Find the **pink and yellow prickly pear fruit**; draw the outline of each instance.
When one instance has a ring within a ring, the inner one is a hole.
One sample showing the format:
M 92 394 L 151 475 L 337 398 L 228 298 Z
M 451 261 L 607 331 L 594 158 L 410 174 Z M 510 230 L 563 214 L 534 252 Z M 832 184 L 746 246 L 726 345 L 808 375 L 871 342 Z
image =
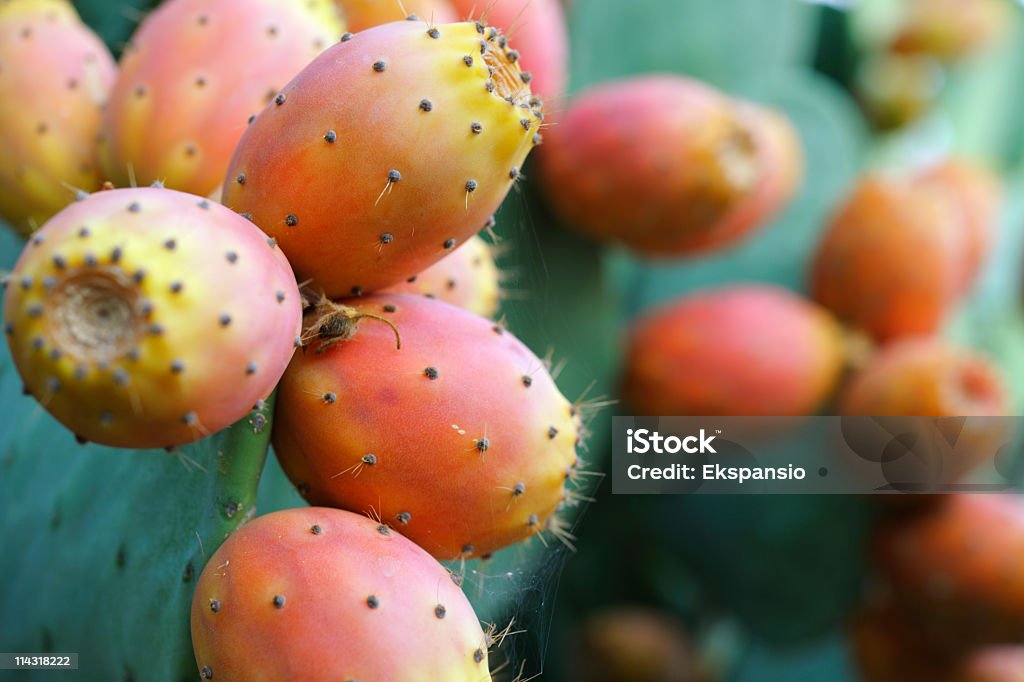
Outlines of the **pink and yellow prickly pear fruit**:
M 518 53 L 507 47 L 497 31 L 470 23 L 439 25 L 402 21 L 371 28 L 333 46 L 299 74 L 255 120 L 242 139 L 231 164 L 223 194 L 225 205 L 252 216 L 255 223 L 279 241 L 301 280 L 310 279 L 330 297 L 358 294 L 393 285 L 429 267 L 484 226 L 513 185 L 529 150 L 535 145 L 542 116 L 518 67 Z
M 766 285 L 739 285 L 693 294 L 650 313 L 635 323 L 630 338 L 623 392 L 624 402 L 638 415 L 697 415 L 796 416 L 814 414 L 837 386 L 845 360 L 844 340 L 839 326 L 826 311 L 786 290 Z
M 494 26 L 513 37 L 517 46 L 523 53 L 522 68 L 533 77 L 530 83 L 533 91 L 550 104 L 557 102 L 564 94 L 568 78 L 569 40 L 564 12 L 559 0 L 451 0 L 459 19 L 478 20 Z
M 599 85 L 577 97 L 548 134 L 541 167 L 548 196 L 555 209 L 572 225 L 598 240 L 620 242 L 631 248 L 652 255 L 679 255 L 711 250 L 737 242 L 776 213 L 793 195 L 802 175 L 802 154 L 798 138 L 786 118 L 754 105 L 733 101 L 702 83 L 678 76 L 652 75 Z
M 190 442 L 226 427 L 243 416 L 272 391 L 292 355 L 301 321 L 301 298 L 285 256 L 252 224 L 217 203 L 161 187 L 101 191 L 70 205 L 34 234 L 7 280 L 4 304 L 5 330 L 13 361 L 32 396 L 81 439 L 128 448 L 166 447 Z
M 108 178 L 118 184 L 164 182 L 168 187 L 207 196 L 222 184 L 231 156 L 246 127 L 246 121 L 277 95 L 281 86 L 342 34 L 343 25 L 331 0 L 169 0 L 148 16 L 134 35 L 121 61 L 121 70 L 104 117 L 104 140 L 101 156 Z
M 248 682 L 256 680 L 301 680 L 305 682 L 373 681 L 402 682 L 490 682 L 487 652 L 490 637 L 483 631 L 473 609 L 457 583 L 458 578 L 407 539 L 365 516 L 330 508 L 296 508 L 261 516 L 237 529 L 211 557 L 196 586 L 191 608 L 191 627 L 194 652 L 201 679 L 228 682 Z
M 351 307 L 330 307 L 309 321 L 306 335 L 318 340 L 295 356 L 280 385 L 273 446 L 286 473 L 311 503 L 376 514 L 440 560 L 479 557 L 546 530 L 568 541 L 555 511 L 572 496 L 565 487 L 577 464 L 576 446 L 581 426 L 577 410 L 559 391 L 544 364 L 517 339 L 492 322 L 451 305 L 417 296 L 381 295 L 347 301 Z M 402 339 L 396 349 L 395 329 Z
M 102 41 L 80 20 L 72 5 L 65 0 L 8 0 L 0 3 L 0 150 L 0 216 L 27 235 L 74 199 L 76 190 L 91 191 L 99 188 L 102 180 L 94 162 L 96 138 L 100 128 L 102 108 L 116 76 L 115 62 Z
M 458 21 L 455 12 L 448 0 L 335 0 L 343 15 L 349 31 L 358 32 L 378 25 L 407 19 L 412 20 L 421 19 L 432 24 L 442 24 Z
M 497 313 L 500 302 L 500 276 L 489 244 L 478 236 L 474 236 L 452 253 L 422 272 L 403 283 L 388 288 L 385 293 L 403 293 L 424 295 L 458 306 L 483 317 L 491 318 Z

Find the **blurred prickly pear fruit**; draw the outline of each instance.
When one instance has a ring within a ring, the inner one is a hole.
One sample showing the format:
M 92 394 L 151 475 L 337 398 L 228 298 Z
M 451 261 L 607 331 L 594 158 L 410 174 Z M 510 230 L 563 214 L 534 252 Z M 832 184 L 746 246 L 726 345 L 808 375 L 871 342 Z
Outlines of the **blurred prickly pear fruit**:
M 862 607 L 855 618 L 851 630 L 851 649 L 855 663 L 864 682 L 905 682 L 909 680 L 928 680 L 932 682 L 1013 682 L 1024 678 L 1024 645 L 994 645 L 966 649 L 929 641 L 888 598 L 871 601 Z
M 533 105 L 529 87 L 521 78 L 517 56 L 491 29 L 469 23 L 438 25 L 401 21 L 368 29 L 332 47 L 297 76 L 248 128 L 232 161 L 223 195 L 226 206 L 253 216 L 254 222 L 281 244 L 301 280 L 310 279 L 330 297 L 356 295 L 395 284 L 429 267 L 484 226 L 518 177 L 521 165 L 535 142 L 542 115 Z
M 492 322 L 451 305 L 419 296 L 381 295 L 346 301 L 347 306 L 325 304 L 307 319 L 306 337 L 312 340 L 303 353 L 296 354 L 280 384 L 273 440 L 275 451 L 286 473 L 310 503 L 373 513 L 441 560 L 478 557 L 542 532 L 569 541 L 555 511 L 573 498 L 566 485 L 572 483 L 581 424 L 577 409 L 559 391 L 543 362 L 509 333 Z
M 922 636 L 948 647 L 959 647 L 987 643 L 1019 643 L 1024 635 L 1024 573 L 1021 569 L 1024 553 L 1024 504 L 1017 494 L 958 494 L 942 496 L 940 503 L 923 508 L 919 512 L 891 517 L 875 533 L 873 556 L 881 577 L 896 603 Z
M 347 680 L 478 682 L 490 680 L 487 652 L 490 642 L 454 576 L 415 544 L 367 517 L 336 509 L 296 508 L 261 516 L 237 529 L 211 557 L 198 582 L 192 601 L 191 622 L 193 649 L 202 680 L 298 680 L 320 682 Z
M 460 19 L 479 20 L 512 36 L 518 49 L 523 53 L 522 68 L 531 76 L 530 85 L 534 92 L 550 104 L 557 102 L 564 93 L 568 79 L 569 39 L 564 12 L 558 0 L 488 0 L 482 3 L 475 0 L 452 0 L 452 4 Z
M 974 282 L 991 249 L 1000 216 L 1001 198 L 1002 191 L 998 178 L 985 167 L 962 159 L 951 158 L 924 171 L 917 176 L 917 182 L 949 194 L 952 198 L 967 234 L 965 256 L 967 263 L 961 290 L 966 291 Z
M 623 390 L 623 401 L 633 413 L 645 415 L 813 415 L 836 387 L 845 361 L 844 339 L 839 325 L 823 309 L 791 292 L 774 286 L 749 284 L 695 293 L 646 314 L 636 322 L 630 334 Z
M 960 0 L 908 0 L 899 6 L 903 13 L 890 47 L 896 52 L 912 54 L 925 54 L 946 60 L 956 60 L 991 45 L 1000 40 L 1014 22 L 1012 3 L 1007 0 L 975 0 L 965 3 Z
M 783 117 L 753 105 L 735 102 L 700 82 L 678 76 L 652 75 L 599 85 L 579 95 L 545 138 L 547 150 L 541 160 L 545 188 L 555 209 L 571 224 L 599 240 L 619 242 L 649 255 L 678 255 L 705 251 L 735 243 L 766 222 L 792 196 L 801 177 L 802 153 L 796 133 Z
M 348 29 L 355 33 L 381 24 L 404 20 L 423 20 L 431 25 L 449 23 L 457 21 L 456 13 L 448 0 L 376 0 L 335 0 L 342 13 Z
M 0 149 L 0 215 L 22 233 L 28 234 L 73 200 L 76 190 L 91 191 L 100 188 L 101 176 L 94 162 L 96 138 L 99 131 L 102 109 L 117 73 L 114 60 L 101 40 L 81 22 L 71 3 L 64 0 L 10 0 L 0 3 Z
M 583 682 L 702 682 L 712 679 L 704 669 L 690 637 L 681 623 L 661 612 L 642 608 L 618 607 L 591 615 L 582 624 L 572 655 L 573 679 Z
M 844 390 L 840 403 L 841 413 L 848 415 L 885 416 L 1006 416 L 1011 409 L 1009 397 L 998 369 L 987 359 L 973 352 L 934 338 L 904 339 L 882 347 L 850 381 Z
M 857 72 L 857 95 L 868 117 L 875 126 L 882 130 L 891 130 L 910 125 L 925 116 L 936 105 L 944 86 L 946 78 L 944 70 L 935 59 L 924 55 L 907 55 L 884 53 L 867 59 Z
M 325 48 L 336 41 L 344 29 L 331 0 L 169 0 L 148 16 L 133 36 L 121 60 L 121 70 L 104 117 L 102 159 L 108 178 L 118 184 L 162 182 L 172 188 L 207 196 L 222 184 L 231 156 L 246 127 L 246 120 L 275 98 L 283 85 Z
M 186 443 L 216 432 L 248 414 L 254 403 L 269 396 L 289 361 L 301 321 L 301 301 L 294 277 L 283 254 L 254 225 L 218 204 L 166 188 L 104 190 L 68 206 L 35 233 L 8 278 L 4 302 L 5 333 L 14 362 L 29 392 L 53 415 L 80 438 L 114 446 L 134 448 L 166 447 Z
M 814 297 L 840 318 L 881 341 L 899 337 L 929 334 L 937 331 L 951 307 L 956 303 L 968 278 L 971 235 L 964 225 L 953 195 L 947 190 L 912 179 L 869 177 L 860 181 L 834 216 L 814 256 L 810 287 Z
M 498 311 L 501 293 L 499 272 L 490 245 L 479 236 L 474 236 L 447 256 L 422 272 L 403 283 L 388 288 L 385 293 L 403 293 L 424 295 L 458 306 L 483 317 L 492 318 Z

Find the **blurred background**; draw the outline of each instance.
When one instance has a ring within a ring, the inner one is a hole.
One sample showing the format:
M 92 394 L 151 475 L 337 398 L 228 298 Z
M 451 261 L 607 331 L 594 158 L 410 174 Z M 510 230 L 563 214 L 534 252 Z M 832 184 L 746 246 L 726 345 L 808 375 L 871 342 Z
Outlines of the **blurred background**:
M 1021 414 L 1024 394 L 1024 320 L 1021 316 L 1021 228 L 1024 223 L 1024 11 L 1011 0 L 813 2 L 795 0 L 564 0 L 571 42 L 568 96 L 548 109 L 552 134 L 577 97 L 596 84 L 646 73 L 675 73 L 702 81 L 727 95 L 764 105 L 786 116 L 798 135 L 805 169 L 792 197 L 764 227 L 726 248 L 678 257 L 647 258 L 613 242 L 596 242 L 559 218 L 535 157 L 500 211 L 492 240 L 504 276 L 503 318 L 539 356 L 551 353 L 563 393 L 580 404 L 589 422 L 585 456 L 590 472 L 605 471 L 610 454 L 610 422 L 614 414 L 634 414 L 619 391 L 630 325 L 644 312 L 702 289 L 745 282 L 771 283 L 807 295 L 813 256 L 832 218 L 866 172 L 907 175 L 954 156 L 989 169 L 1000 187 L 990 245 L 972 281 L 934 333 L 987 356 L 1009 390 L 1007 414 Z M 867 550 L 887 509 L 874 498 L 849 496 L 615 496 L 598 475 L 585 480 L 575 518 L 573 550 L 556 542 L 532 542 L 456 568 L 467 575 L 466 589 L 482 619 L 513 631 L 495 655 L 507 665 L 494 679 L 540 679 L 565 682 L 714 680 L 807 682 L 865 680 L 851 644 L 851 622 L 865 609 L 877 580 Z M 37 649 L 117 645 L 117 655 L 130 650 L 131 632 L 154 622 L 163 605 L 132 604 L 182 598 L 178 585 L 156 598 L 146 573 L 124 593 L 109 575 L 119 563 L 89 559 L 97 523 L 121 524 L 132 507 L 115 509 L 107 519 L 83 519 L 57 545 L 39 540 L 36 525 L 58 524 L 35 498 L 47 487 L 46 499 L 73 499 L 87 488 L 115 498 L 130 475 L 118 455 L 87 448 L 110 467 L 101 477 L 67 462 L 75 444 L 54 422 L 24 407 L 13 372 L 0 370 L 0 438 L 5 453 L 33 452 L 33 464 L 2 475 L 0 505 L 7 523 L 0 573 L 15 577 L 0 589 L 0 640 Z M 120 50 L 151 3 L 79 0 L 75 7 L 116 53 Z M 103 599 L 83 597 L 73 585 L 54 585 L 59 576 L 96 575 L 100 594 L 120 593 L 118 612 L 72 628 L 67 638 L 44 624 L 103 610 Z M 260 513 L 304 504 L 270 457 L 256 499 Z M 168 661 L 183 661 L 182 629 L 166 619 L 146 632 Z M 935 5 L 936 13 L 918 41 L 907 32 L 908 6 Z M 10 230 L 0 233 L 0 267 L 9 268 L 22 246 Z M 123 680 L 192 679 L 186 675 L 148 676 L 142 662 L 118 668 Z M 163 481 L 155 472 L 143 481 L 130 480 L 128 500 L 143 499 Z M 940 673 L 912 668 L 872 679 L 931 680 Z M 165 510 L 146 504 L 132 520 L 134 533 Z M 891 657 L 908 661 L 931 655 L 897 642 Z M 1009 677 L 956 677 L 960 681 L 1024 679 L 1020 651 Z M 837 405 L 825 400 L 817 410 L 830 415 Z M 159 470 L 182 476 L 178 461 Z

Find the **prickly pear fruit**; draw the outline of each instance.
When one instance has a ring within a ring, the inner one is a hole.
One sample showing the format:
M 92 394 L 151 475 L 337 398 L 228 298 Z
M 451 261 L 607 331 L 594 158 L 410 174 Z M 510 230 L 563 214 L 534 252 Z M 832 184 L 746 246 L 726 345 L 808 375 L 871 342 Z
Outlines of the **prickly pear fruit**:
M 993 645 L 967 650 L 929 641 L 888 598 L 870 601 L 856 616 L 851 631 L 851 648 L 854 660 L 864 682 L 905 682 L 909 680 L 928 680 L 932 682 L 1012 682 L 1024 678 L 1024 645 Z
M 577 97 L 547 136 L 541 168 L 551 202 L 567 221 L 594 238 L 621 242 L 634 249 L 653 255 L 674 255 L 704 251 L 736 242 L 775 213 L 792 196 L 801 175 L 802 157 L 797 137 L 788 122 L 777 114 L 749 104 L 736 103 L 702 83 L 678 76 L 650 75 L 599 85 Z
M 55 417 L 81 438 L 113 446 L 137 448 L 164 447 L 189 442 L 224 428 L 245 415 L 272 391 L 290 359 L 301 321 L 301 301 L 294 277 L 283 254 L 254 225 L 218 204 L 169 189 L 143 188 L 101 191 L 68 206 L 35 233 L 8 278 L 4 303 L 5 330 L 12 357 L 28 391 Z
M 474 236 L 452 253 L 417 275 L 405 282 L 388 288 L 385 293 L 404 293 L 425 295 L 463 308 L 483 317 L 493 317 L 497 311 L 500 303 L 500 285 L 499 272 L 494 260 L 490 245 L 479 236 Z
M 288 476 L 310 503 L 376 514 L 440 560 L 479 557 L 548 529 L 555 537 L 568 539 L 554 512 L 571 496 L 564 485 L 574 472 L 581 421 L 576 408 L 561 395 L 543 362 L 502 327 L 454 306 L 418 296 L 380 295 L 347 301 L 349 306 L 317 312 L 306 330 L 316 341 L 295 357 L 281 382 L 273 440 L 276 454 Z M 401 335 L 400 350 L 389 324 Z
M 771 286 L 750 284 L 694 293 L 643 316 L 635 324 L 630 335 L 622 399 L 633 413 L 648 415 L 812 415 L 836 388 L 844 363 L 844 340 L 838 324 L 823 309 L 791 292 Z
M 960 291 L 966 291 L 972 285 L 990 251 L 1000 216 L 1001 190 L 998 178 L 986 168 L 963 159 L 951 158 L 924 171 L 916 177 L 918 182 L 946 193 L 952 198 L 967 235 L 967 242 L 965 252 L 966 265 Z
M 903 339 L 883 347 L 851 380 L 845 389 L 839 406 L 843 414 L 877 416 L 1006 416 L 1011 408 L 1009 397 L 999 371 L 988 359 L 973 352 L 934 338 Z
M 902 10 L 900 24 L 891 44 L 894 51 L 913 54 L 926 54 L 947 60 L 955 60 L 997 42 L 1015 21 L 1010 3 L 1003 0 L 978 0 L 965 4 L 956 0 L 910 0 L 897 6 Z
M 169 0 L 147 17 L 134 35 L 121 61 L 121 70 L 104 117 L 104 141 L 101 156 L 108 178 L 121 186 L 135 180 L 144 185 L 158 180 L 171 187 L 206 197 L 221 185 L 233 152 L 246 127 L 246 119 L 276 97 L 282 85 L 341 35 L 344 29 L 331 0 Z
M 494 30 L 468 23 L 439 25 L 402 21 L 371 28 L 333 46 L 300 73 L 256 119 L 242 138 L 228 174 L 223 195 L 226 206 L 253 216 L 254 222 L 279 241 L 301 280 L 310 279 L 331 298 L 376 290 L 400 282 L 430 266 L 485 225 L 519 175 L 519 170 L 538 133 L 542 113 L 531 105 L 530 87 L 521 79 L 517 56 Z
M 451 23 L 457 21 L 455 12 L 448 0 L 387 0 L 335 0 L 342 12 L 348 29 L 355 33 L 382 24 L 407 19 L 414 17 L 435 24 Z
M 27 235 L 74 199 L 76 189 L 87 191 L 98 190 L 102 179 L 94 163 L 95 139 L 99 131 L 102 108 L 116 76 L 115 62 L 102 41 L 80 21 L 72 5 L 65 0 L 20 0 L 0 3 L 0 149 L 0 216 Z
M 933 109 L 939 99 L 946 81 L 946 75 L 940 64 L 930 56 L 883 53 L 866 58 L 858 70 L 856 79 L 857 95 L 867 116 L 875 127 L 882 130 L 893 130 L 912 124 Z
M 681 623 L 664 613 L 650 609 L 618 607 L 593 614 L 585 620 L 576 639 L 576 645 L 570 653 L 574 679 L 580 682 L 620 682 L 625 679 L 634 682 L 699 682 L 710 679 L 703 667 L 689 635 Z
M 450 682 L 490 681 L 487 656 L 488 639 L 454 576 L 415 544 L 365 516 L 329 508 L 296 508 L 259 517 L 237 529 L 211 557 L 198 582 L 192 603 L 191 626 L 196 663 L 203 679 L 234 681 L 264 680 L 421 682 L 429 679 Z
M 1024 571 L 1020 570 L 1024 549 L 1024 504 L 1018 495 L 961 494 L 943 496 L 940 504 L 929 506 L 918 513 L 894 516 L 881 526 L 874 540 L 874 559 L 881 576 L 899 607 L 915 625 L 918 632 L 934 641 L 959 646 L 984 643 L 1019 643 L 1024 635 Z
M 489 0 L 482 2 L 475 0 L 452 0 L 452 4 L 460 19 L 481 20 L 514 37 L 516 45 L 523 53 L 522 68 L 532 76 L 530 83 L 534 92 L 550 104 L 560 99 L 564 93 L 568 78 L 569 38 L 564 12 L 558 0 Z
M 964 225 L 953 195 L 931 184 L 909 179 L 868 177 L 861 180 L 834 217 L 813 259 L 810 287 L 814 297 L 839 317 L 881 341 L 899 337 L 934 333 L 958 298 L 967 278 L 970 236 Z

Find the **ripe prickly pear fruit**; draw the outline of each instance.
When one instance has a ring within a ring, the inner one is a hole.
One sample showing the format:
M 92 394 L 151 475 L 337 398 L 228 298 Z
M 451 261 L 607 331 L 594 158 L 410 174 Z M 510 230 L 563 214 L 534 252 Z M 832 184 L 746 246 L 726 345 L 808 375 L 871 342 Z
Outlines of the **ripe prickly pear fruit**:
M 490 681 L 487 656 L 489 639 L 453 575 L 414 543 L 365 516 L 329 508 L 297 508 L 260 516 L 237 529 L 211 557 L 198 582 L 192 601 L 191 628 L 195 657 L 202 679 L 232 681 L 265 680 L 419 682 L 425 680 L 452 682 Z
M 323 307 L 309 322 L 306 333 L 315 342 L 295 356 L 280 385 L 273 444 L 283 469 L 310 503 L 374 513 L 442 561 L 482 556 L 548 529 L 555 537 L 566 538 L 555 512 L 570 495 L 564 487 L 577 463 L 576 446 L 581 426 L 576 408 L 560 393 L 543 362 L 502 327 L 454 306 L 414 295 L 379 295 L 347 301 L 351 307 Z M 397 349 L 394 329 L 401 337 Z
M 964 646 L 985 643 L 1019 643 L 1024 635 L 1024 572 L 1020 569 L 1024 550 L 1024 502 L 1017 494 L 960 494 L 943 496 L 939 504 L 929 506 L 918 513 L 894 516 L 881 526 L 874 539 L 873 556 L 881 577 L 899 607 L 922 635 L 948 646 Z
M 992 45 L 1001 39 L 1016 19 L 1013 15 L 1012 4 L 1002 0 L 976 0 L 967 4 L 954 0 L 910 0 L 897 6 L 901 12 L 897 29 L 891 43 L 892 49 L 897 52 L 912 54 L 924 54 L 951 61 L 965 57 L 971 53 Z
M 864 177 L 852 192 L 832 220 L 813 259 L 810 287 L 814 297 L 839 317 L 881 341 L 907 336 L 932 334 L 937 330 L 962 291 L 968 276 L 971 237 L 964 224 L 953 194 L 933 184 L 911 179 Z
M 735 102 L 702 83 L 678 76 L 652 75 L 599 85 L 577 97 L 547 136 L 541 168 L 550 200 L 557 211 L 571 224 L 596 239 L 619 242 L 650 255 L 676 255 L 705 251 L 734 243 L 772 216 L 793 194 L 801 176 L 802 156 L 797 136 L 785 118 L 754 105 Z
M 20 0 L 0 3 L 0 149 L 0 215 L 22 233 L 27 235 L 74 199 L 76 189 L 90 191 L 100 188 L 101 178 L 93 160 L 95 139 L 99 131 L 102 108 L 117 72 L 114 60 L 101 40 L 81 22 L 71 3 L 64 0 Z
M 1010 413 L 1010 401 L 999 370 L 985 357 L 935 338 L 907 339 L 884 346 L 851 380 L 845 389 L 839 406 L 843 414 L 873 416 L 1002 416 Z
M 169 0 L 147 17 L 134 35 L 121 61 L 121 70 L 104 117 L 104 140 L 101 156 L 108 178 L 118 184 L 163 182 L 166 186 L 206 197 L 222 184 L 231 156 L 246 127 L 246 120 L 277 96 L 282 85 L 341 35 L 344 27 L 331 0 Z
M 190 442 L 224 428 L 245 415 L 272 391 L 290 359 L 301 322 L 301 301 L 294 277 L 283 254 L 244 218 L 208 200 L 167 189 L 143 188 L 102 191 L 68 206 L 35 233 L 7 280 L 4 304 L 5 332 L 13 360 L 29 392 L 53 415 L 80 438 L 114 446 L 134 448 L 165 447 Z
M 1013 682 L 1024 678 L 1024 646 L 1017 644 L 984 646 L 965 650 L 955 644 L 929 641 L 888 597 L 870 601 L 856 615 L 851 630 L 851 654 L 864 682 L 905 682 L 909 680 L 928 680 L 934 682 Z
M 333 46 L 300 73 L 256 119 L 242 138 L 228 174 L 223 195 L 226 206 L 253 216 L 254 222 L 279 241 L 301 280 L 310 279 L 330 297 L 358 294 L 393 285 L 429 267 L 485 225 L 513 184 L 538 132 L 542 113 L 531 104 L 530 88 L 521 78 L 517 57 L 496 31 L 469 23 L 438 25 L 402 21 L 375 27 Z
M 624 401 L 636 415 L 805 415 L 815 413 L 837 386 L 845 359 L 844 339 L 840 328 L 827 312 L 787 290 L 765 285 L 738 285 L 692 294 L 643 316 L 635 323 L 630 336 L 623 391 Z
M 483 317 L 491 318 L 496 314 L 500 303 L 500 276 L 489 244 L 478 236 L 474 236 L 452 253 L 422 272 L 403 283 L 388 288 L 385 293 L 403 293 L 424 295 L 458 306 Z
M 386 0 L 335 0 L 343 15 L 348 28 L 351 32 L 358 32 L 382 24 L 407 19 L 412 20 L 421 19 L 432 24 L 443 24 L 458 21 L 455 12 L 448 0 Z
M 496 27 L 501 31 L 513 35 L 517 46 L 523 53 L 522 69 L 531 75 L 531 87 L 536 94 L 550 103 L 559 100 L 564 94 L 568 78 L 569 39 L 564 12 L 559 0 L 489 0 L 482 2 L 475 0 L 452 0 L 452 4 L 461 19 L 473 20 L 478 19 Z

